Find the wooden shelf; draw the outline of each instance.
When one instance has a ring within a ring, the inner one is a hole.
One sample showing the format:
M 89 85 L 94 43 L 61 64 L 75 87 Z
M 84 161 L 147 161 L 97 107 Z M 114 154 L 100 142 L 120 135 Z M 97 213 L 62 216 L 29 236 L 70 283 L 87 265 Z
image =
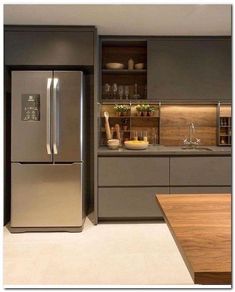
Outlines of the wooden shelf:
M 159 118 L 159 116 L 131 116 L 131 118 L 145 119 L 151 118 L 149 119 L 155 118 Z
M 157 119 L 160 117 L 158 116 L 109 116 L 109 118 L 122 119 L 128 118 L 127 119 L 131 118 L 131 119 L 135 118 L 140 119 L 155 119 L 153 118 Z M 100 117 L 103 118 L 104 118 L 104 116 Z
M 124 100 L 116 99 L 108 99 L 102 98 L 100 102 L 100 103 L 105 105 L 106 104 L 121 104 L 136 105 L 140 103 L 147 103 L 153 105 L 158 105 L 159 107 L 159 102 L 158 100 L 148 99 L 147 98 L 143 99 L 122 99 Z
M 109 118 L 122 119 L 126 119 L 127 118 L 128 119 L 132 117 L 130 116 L 109 116 Z M 103 118 L 104 118 L 104 116 L 100 117 Z
M 130 132 L 132 131 L 130 130 L 126 130 L 120 129 L 120 131 L 129 133 Z M 104 129 L 100 129 L 102 130 L 100 131 L 105 133 L 107 131 Z
M 135 69 L 131 70 L 125 69 L 102 69 L 102 73 L 105 74 L 143 74 L 147 73 L 147 69 Z
M 142 99 L 144 98 L 138 99 L 121 99 L 123 100 L 119 99 L 108 99 L 102 98 L 101 103 L 104 104 L 106 103 L 115 104 L 113 103 L 118 104 L 126 104 L 135 103 L 137 104 L 143 102 L 151 103 L 146 99 Z M 158 103 L 157 101 L 156 104 Z

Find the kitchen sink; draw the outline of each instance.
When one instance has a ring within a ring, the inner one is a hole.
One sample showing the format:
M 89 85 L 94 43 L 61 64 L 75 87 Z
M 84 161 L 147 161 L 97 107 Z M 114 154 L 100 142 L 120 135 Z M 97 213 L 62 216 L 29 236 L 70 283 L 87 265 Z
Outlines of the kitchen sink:
M 198 151 L 214 151 L 210 148 L 204 147 L 197 147 L 193 148 L 189 147 L 182 147 L 183 150 Z

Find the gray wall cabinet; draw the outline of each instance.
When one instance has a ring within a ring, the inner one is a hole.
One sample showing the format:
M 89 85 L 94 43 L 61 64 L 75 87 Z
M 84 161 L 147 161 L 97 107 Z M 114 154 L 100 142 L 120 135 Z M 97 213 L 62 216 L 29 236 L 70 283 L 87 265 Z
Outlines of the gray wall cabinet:
M 169 158 L 157 157 L 140 157 L 142 158 L 134 157 L 101 157 L 98 161 L 98 180 L 99 186 L 162 186 L 169 185 Z
M 211 38 L 207 37 L 167 38 L 155 38 L 148 40 L 148 62 L 147 66 L 148 74 L 148 99 L 167 100 L 231 100 L 232 96 L 232 79 L 231 56 L 231 38 L 227 37 L 215 37 Z
M 99 205 L 98 212 L 100 218 L 140 218 L 151 218 L 162 217 L 162 214 L 156 202 L 155 194 L 165 194 L 169 193 L 169 187 L 139 187 L 135 188 L 131 187 L 132 188 L 99 188 Z
M 170 159 L 170 185 L 173 186 L 231 186 L 231 157 L 174 157 Z
M 8 28 L 5 32 L 5 53 L 5 65 L 21 65 L 28 66 L 32 65 L 65 66 L 73 66 L 77 65 L 92 66 L 94 63 L 94 32 L 90 31 L 72 30 L 71 32 L 68 27 L 66 31 L 60 31 L 56 28 L 49 28 L 46 30 L 41 31 L 33 28 L 24 28 L 20 31 L 19 29 L 15 31 L 14 28 Z

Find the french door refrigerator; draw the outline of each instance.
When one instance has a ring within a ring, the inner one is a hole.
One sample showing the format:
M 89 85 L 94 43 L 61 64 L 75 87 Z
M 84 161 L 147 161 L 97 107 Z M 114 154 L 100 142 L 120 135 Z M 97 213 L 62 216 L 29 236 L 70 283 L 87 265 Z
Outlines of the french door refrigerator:
M 14 232 L 35 231 L 81 231 L 84 222 L 85 214 L 84 171 L 85 163 L 83 142 L 84 138 L 83 109 L 83 73 L 78 71 L 12 71 L 12 97 L 11 158 L 11 217 L 10 230 Z

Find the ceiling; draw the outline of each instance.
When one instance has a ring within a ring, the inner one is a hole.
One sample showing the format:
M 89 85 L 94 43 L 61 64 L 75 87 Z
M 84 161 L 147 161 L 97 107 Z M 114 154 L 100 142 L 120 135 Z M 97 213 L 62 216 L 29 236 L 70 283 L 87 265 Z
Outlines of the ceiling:
M 122 5 L 118 4 L 110 5 L 84 5 L 80 4 L 66 5 L 57 5 L 59 4 L 47 5 L 42 4 L 40 5 L 4 5 L 4 24 L 11 24 L 38 25 L 95 25 L 98 29 L 99 35 L 231 35 L 231 5 L 141 5 Z

